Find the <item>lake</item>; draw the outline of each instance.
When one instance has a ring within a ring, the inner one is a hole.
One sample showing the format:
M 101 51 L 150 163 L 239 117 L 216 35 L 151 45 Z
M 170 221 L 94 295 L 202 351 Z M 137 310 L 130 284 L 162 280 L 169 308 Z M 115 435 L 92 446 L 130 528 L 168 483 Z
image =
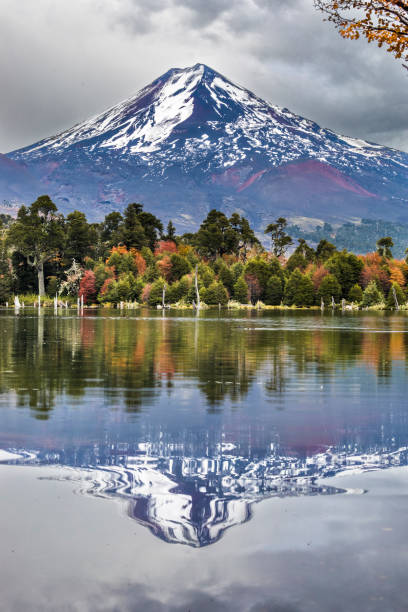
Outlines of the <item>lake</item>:
M 402 313 L 287 311 L 230 311 L 176 312 L 96 310 L 54 311 L 0 310 L 0 539 L 0 591 L 4 610 L 175 610 L 247 611 L 405 610 L 408 597 L 407 569 L 408 404 L 407 400 L 408 318 Z

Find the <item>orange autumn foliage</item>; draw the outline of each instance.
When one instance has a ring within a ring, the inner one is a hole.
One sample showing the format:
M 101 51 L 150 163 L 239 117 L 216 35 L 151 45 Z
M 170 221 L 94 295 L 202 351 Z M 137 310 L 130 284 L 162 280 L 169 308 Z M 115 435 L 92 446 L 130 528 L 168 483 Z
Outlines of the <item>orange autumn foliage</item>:
M 144 273 L 146 269 L 146 262 L 140 252 L 133 248 L 131 248 L 131 253 L 134 259 L 138 272 L 138 273 L 141 277 Z
M 311 277 L 315 291 L 316 289 L 316 292 L 319 288 L 321 283 L 325 276 L 329 274 L 328 270 L 322 265 L 318 265 L 320 266 L 317 266 Z
M 366 38 L 369 43 L 374 42 L 380 47 L 385 46 L 388 52 L 392 53 L 397 58 L 403 58 L 408 61 L 408 0 L 315 0 L 315 7 L 322 12 L 327 15 L 327 20 L 333 23 L 343 38 L 355 40 L 362 36 Z
M 157 266 L 160 272 L 160 274 L 165 280 L 169 281 L 171 277 L 172 264 L 169 256 L 165 255 L 162 259 L 157 262 Z
M 175 242 L 170 240 L 166 241 L 163 240 L 158 242 L 156 247 L 154 253 L 156 256 L 161 254 L 164 253 L 176 253 L 178 249 L 177 250 L 177 246 Z
M 403 287 L 405 284 L 405 277 L 403 271 L 399 265 L 392 264 L 391 266 L 390 264 L 390 279 L 391 283 L 396 283 L 400 286 Z
M 377 252 L 374 252 L 358 257 L 365 263 L 360 276 L 360 285 L 365 289 L 371 281 L 376 281 L 384 292 L 387 293 L 390 286 L 390 281 L 387 270 L 384 266 L 382 257 Z

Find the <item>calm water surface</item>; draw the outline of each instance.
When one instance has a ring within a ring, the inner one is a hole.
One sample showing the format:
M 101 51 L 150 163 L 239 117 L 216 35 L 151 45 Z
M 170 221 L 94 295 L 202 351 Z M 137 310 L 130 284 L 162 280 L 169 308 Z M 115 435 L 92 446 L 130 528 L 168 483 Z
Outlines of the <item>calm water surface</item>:
M 300 312 L 231 314 L 223 312 L 178 315 L 148 311 L 84 311 L 83 315 L 23 310 L 17 314 L 0 310 L 0 428 L 1 538 L 0 567 L 8 566 L 0 581 L 7 609 L 126 610 L 404 610 L 408 601 L 406 535 L 408 440 L 407 374 L 408 352 L 408 317 L 403 314 L 348 313 L 340 315 Z M 21 515 L 23 507 L 32 522 L 23 543 L 17 546 L 28 520 Z M 94 575 L 87 557 L 91 549 L 100 567 Z M 34 578 L 40 549 L 43 553 L 41 578 Z M 110 540 L 105 549 L 95 531 L 99 529 Z M 61 556 L 57 571 L 55 561 L 57 539 Z M 25 583 L 24 596 L 13 584 Z

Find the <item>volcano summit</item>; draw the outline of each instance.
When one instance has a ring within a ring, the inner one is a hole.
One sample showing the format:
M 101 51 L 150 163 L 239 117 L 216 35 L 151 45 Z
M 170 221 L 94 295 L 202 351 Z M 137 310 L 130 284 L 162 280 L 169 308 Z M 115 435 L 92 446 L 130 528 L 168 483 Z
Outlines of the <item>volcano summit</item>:
M 299 225 L 309 220 L 342 223 L 366 218 L 408 223 L 408 154 L 361 140 L 339 135 L 289 111 L 270 104 L 206 66 L 198 64 L 187 69 L 171 69 L 134 96 L 101 114 L 70 129 L 32 145 L 0 157 L 0 198 L 16 205 L 33 201 L 40 193 L 48 193 L 62 211 L 82 210 L 95 221 L 111 210 L 122 210 L 130 201 L 138 201 L 165 221 L 172 218 L 180 232 L 195 228 L 211 208 L 218 208 L 229 214 L 236 210 L 245 215 L 258 230 L 281 214 Z

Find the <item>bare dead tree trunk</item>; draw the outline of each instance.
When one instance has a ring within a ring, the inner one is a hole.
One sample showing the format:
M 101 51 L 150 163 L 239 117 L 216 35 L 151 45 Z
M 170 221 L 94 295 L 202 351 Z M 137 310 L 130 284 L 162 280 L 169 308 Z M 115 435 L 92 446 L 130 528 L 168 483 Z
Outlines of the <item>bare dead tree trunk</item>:
M 395 305 L 395 309 L 398 310 L 399 310 L 399 305 L 396 293 L 395 287 L 393 285 L 392 290 Z
M 196 291 L 197 307 L 198 311 L 200 308 L 200 298 L 198 286 L 198 265 L 196 265 L 195 270 L 195 287 Z
M 38 284 L 38 295 L 41 297 L 45 295 L 44 273 L 44 269 L 43 262 L 41 262 L 37 264 Z

